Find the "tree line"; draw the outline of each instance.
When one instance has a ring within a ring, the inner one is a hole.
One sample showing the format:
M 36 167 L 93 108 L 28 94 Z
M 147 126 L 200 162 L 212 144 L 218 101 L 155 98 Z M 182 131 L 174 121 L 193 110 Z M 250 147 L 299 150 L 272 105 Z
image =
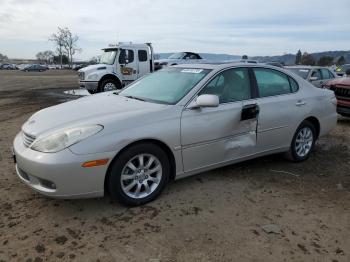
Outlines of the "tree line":
M 322 56 L 317 60 L 310 54 L 306 52 L 302 53 L 299 49 L 296 55 L 295 64 L 298 65 L 308 65 L 313 66 L 317 65 L 322 66 L 330 66 L 335 64 L 339 66 L 340 65 L 342 65 L 346 63 L 344 56 L 341 56 L 337 59 L 336 59 L 331 56 Z
M 49 40 L 54 43 L 55 47 L 55 52 L 49 50 L 37 53 L 36 57 L 40 62 L 49 63 L 56 63 L 61 65 L 64 64 L 69 64 L 71 68 L 73 61 L 73 57 L 76 53 L 81 52 L 82 49 L 78 47 L 78 42 L 79 38 L 78 35 L 74 34 L 69 28 L 65 27 L 58 27 L 57 32 L 50 35 Z

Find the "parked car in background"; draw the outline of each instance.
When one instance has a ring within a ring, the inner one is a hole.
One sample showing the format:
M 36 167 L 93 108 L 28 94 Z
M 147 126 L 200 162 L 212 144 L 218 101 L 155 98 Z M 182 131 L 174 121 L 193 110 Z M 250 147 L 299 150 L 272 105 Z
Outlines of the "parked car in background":
M 30 65 L 31 64 L 19 64 L 18 66 L 17 64 L 17 68 L 20 70 L 21 70 Z
M 47 70 L 47 66 L 45 66 L 37 64 L 33 64 L 28 66 L 27 66 L 22 69 L 21 71 L 27 72 L 31 71 L 35 71 L 40 72 L 45 71 Z
M 47 68 L 51 70 L 58 69 L 60 69 L 60 65 L 52 64 L 48 65 L 47 64 Z
M 336 101 L 334 93 L 326 89 L 317 88 L 289 71 L 261 64 L 233 63 L 229 64 L 200 64 L 171 66 L 148 75 L 132 83 L 120 91 L 112 91 L 79 99 L 41 110 L 30 117 L 16 137 L 13 144 L 17 173 L 20 179 L 31 188 L 41 193 L 52 197 L 69 198 L 102 197 L 107 190 L 113 198 L 127 205 L 140 205 L 153 200 L 159 195 L 169 181 L 260 156 L 277 153 L 284 153 L 293 161 L 298 162 L 306 160 L 310 155 L 318 138 L 328 133 L 337 124 Z
M 335 73 L 339 76 L 346 76 L 347 69 L 348 71 L 350 68 L 350 64 L 345 64 L 340 66 L 339 66 L 335 69 Z
M 350 117 L 350 77 L 342 77 L 340 78 L 334 79 L 324 84 L 323 87 L 328 89 L 334 91 L 335 95 L 337 99 L 337 112 L 342 115 L 348 117 Z M 348 72 L 350 76 L 350 69 L 348 69 Z
M 278 67 L 283 68 L 284 66 L 279 62 L 266 62 L 265 64 Z
M 73 70 L 77 71 L 87 66 L 88 65 L 82 64 L 74 64 L 72 67 Z
M 16 65 L 7 63 L 5 63 L 1 65 L 0 68 L 0 69 L 5 70 L 15 70 L 17 69 Z
M 321 88 L 323 84 L 324 84 L 328 81 L 337 77 L 337 76 L 326 67 L 310 66 L 287 66 L 286 69 L 300 76 L 306 80 L 310 82 L 315 86 Z
M 199 63 L 203 61 L 203 59 L 199 54 L 191 52 L 178 52 L 180 53 L 175 53 L 171 55 L 166 59 L 162 59 L 158 60 L 155 61 L 155 68 L 156 70 L 161 68 L 164 66 L 169 66 L 181 64 L 198 63 Z

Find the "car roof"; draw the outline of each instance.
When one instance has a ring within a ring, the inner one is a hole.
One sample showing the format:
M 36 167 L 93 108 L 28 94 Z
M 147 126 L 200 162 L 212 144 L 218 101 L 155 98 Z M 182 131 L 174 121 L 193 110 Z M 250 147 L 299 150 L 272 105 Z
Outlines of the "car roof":
M 219 70 L 232 67 L 261 67 L 275 69 L 279 67 L 277 67 L 260 63 L 251 63 L 231 62 L 209 62 L 211 63 L 206 62 L 207 63 L 182 64 L 172 66 L 172 67 L 181 68 L 183 68 L 204 69 Z

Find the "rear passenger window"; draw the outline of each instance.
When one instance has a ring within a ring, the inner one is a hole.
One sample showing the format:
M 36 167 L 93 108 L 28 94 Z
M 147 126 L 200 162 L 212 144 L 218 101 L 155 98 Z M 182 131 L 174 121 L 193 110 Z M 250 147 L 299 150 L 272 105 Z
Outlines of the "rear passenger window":
M 147 51 L 143 50 L 138 50 L 138 54 L 139 60 L 140 62 L 144 62 L 148 60 L 147 57 Z
M 291 93 L 293 89 L 291 85 L 293 84 L 290 81 L 288 76 L 278 71 L 269 69 L 259 68 L 254 68 L 253 71 L 254 71 L 258 87 L 260 97 L 265 97 L 286 94 Z M 295 82 L 296 86 L 296 87 L 293 88 L 297 88 L 297 84 Z

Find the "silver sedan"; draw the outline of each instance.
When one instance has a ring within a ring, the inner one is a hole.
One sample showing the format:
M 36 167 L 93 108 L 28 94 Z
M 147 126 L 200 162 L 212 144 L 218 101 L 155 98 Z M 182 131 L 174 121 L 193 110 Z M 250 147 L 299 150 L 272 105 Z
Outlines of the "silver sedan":
M 215 65 L 207 64 L 174 66 L 149 75 L 135 82 L 119 92 L 109 92 L 83 98 L 44 109 L 30 117 L 14 140 L 13 150 L 17 173 L 20 179 L 31 188 L 48 196 L 63 198 L 101 197 L 108 191 L 112 198 L 128 205 L 139 205 L 155 199 L 161 192 L 169 181 L 245 160 L 276 153 L 283 153 L 293 161 L 304 161 L 311 155 L 316 139 L 328 133 L 337 123 L 336 104 L 334 93 L 326 89 L 319 89 L 303 79 L 286 70 L 261 64 L 235 64 Z

